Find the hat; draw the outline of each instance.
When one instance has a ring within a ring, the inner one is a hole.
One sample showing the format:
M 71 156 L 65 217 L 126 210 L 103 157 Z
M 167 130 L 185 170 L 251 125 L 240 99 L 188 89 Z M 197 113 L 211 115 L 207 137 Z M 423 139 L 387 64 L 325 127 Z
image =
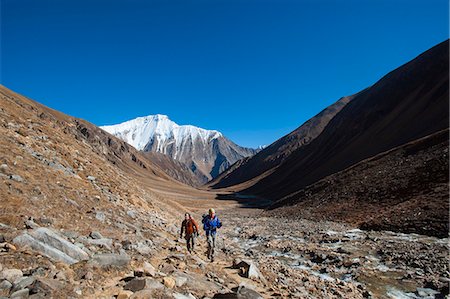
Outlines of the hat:
M 215 210 L 212 208 L 210 208 L 209 211 L 209 213 L 211 213 L 215 214 Z

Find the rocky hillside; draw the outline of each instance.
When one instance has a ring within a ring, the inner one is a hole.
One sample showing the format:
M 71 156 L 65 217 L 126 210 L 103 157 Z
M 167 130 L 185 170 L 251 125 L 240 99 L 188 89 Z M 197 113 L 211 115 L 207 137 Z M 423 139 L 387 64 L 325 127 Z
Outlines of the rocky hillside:
M 101 128 L 125 141 L 133 146 L 137 149 L 146 152 L 155 152 L 164 154 L 172 158 L 185 164 L 197 177 L 200 183 L 205 183 L 209 180 L 217 176 L 228 167 L 240 159 L 253 155 L 257 150 L 241 147 L 224 137 L 220 132 L 212 130 L 207 130 L 189 125 L 181 126 L 172 121 L 166 115 L 149 115 L 151 116 L 141 117 L 117 125 L 107 126 L 102 126 Z
M 155 152 L 142 152 L 143 156 L 149 160 L 156 165 L 168 175 L 178 181 L 190 186 L 199 187 L 202 181 L 206 180 L 206 177 L 204 177 L 199 174 L 195 174 L 189 169 L 187 165 L 179 161 L 173 159 L 167 155 L 161 153 Z
M 245 192 L 262 196 L 271 199 L 279 199 L 294 193 L 307 186 L 331 174 L 335 173 L 363 160 L 406 143 L 440 131 L 449 127 L 449 44 L 447 40 L 422 54 L 410 62 L 389 73 L 375 84 L 360 93 L 341 110 L 328 124 L 319 136 L 306 146 L 302 147 L 295 151 L 272 173 L 249 188 Z
M 268 215 L 289 217 L 299 219 L 344 221 L 358 226 L 364 229 L 399 231 L 406 233 L 416 233 L 435 236 L 442 238 L 448 237 L 449 225 L 449 205 L 448 201 L 449 187 L 449 144 L 448 129 L 443 131 L 427 136 L 360 162 L 349 168 L 337 173 L 333 174 L 286 197 L 272 205 Z

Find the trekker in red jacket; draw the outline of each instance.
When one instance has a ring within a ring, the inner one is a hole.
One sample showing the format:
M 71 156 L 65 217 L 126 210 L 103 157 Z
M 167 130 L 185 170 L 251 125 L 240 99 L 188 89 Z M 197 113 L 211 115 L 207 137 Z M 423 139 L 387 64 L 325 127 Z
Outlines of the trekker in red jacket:
M 198 226 L 196 222 L 188 212 L 187 214 L 186 212 L 184 221 L 182 223 L 180 235 L 180 239 L 181 238 L 183 237 L 183 233 L 185 233 L 186 244 L 188 249 L 189 253 L 193 253 L 194 251 L 195 241 L 195 237 L 198 236 Z

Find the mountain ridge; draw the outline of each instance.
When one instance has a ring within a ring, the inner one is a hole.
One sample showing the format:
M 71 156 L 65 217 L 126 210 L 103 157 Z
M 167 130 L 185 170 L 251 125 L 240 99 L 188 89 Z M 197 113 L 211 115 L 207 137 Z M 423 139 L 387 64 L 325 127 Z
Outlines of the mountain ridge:
M 197 177 L 200 183 L 205 183 L 218 175 L 232 164 L 241 159 L 252 155 L 258 151 L 254 149 L 242 147 L 227 139 L 221 132 L 214 130 L 208 130 L 190 125 L 179 125 L 170 120 L 168 116 L 159 114 L 136 118 L 116 125 L 102 126 L 100 128 L 123 140 L 138 149 L 144 152 L 154 152 L 164 154 L 176 160 L 185 164 Z

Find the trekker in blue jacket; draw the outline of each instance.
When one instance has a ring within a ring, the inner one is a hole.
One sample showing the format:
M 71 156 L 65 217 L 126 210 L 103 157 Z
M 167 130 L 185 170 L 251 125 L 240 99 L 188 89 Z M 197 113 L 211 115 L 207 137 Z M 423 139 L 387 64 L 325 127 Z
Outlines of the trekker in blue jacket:
M 204 229 L 206 234 L 208 245 L 208 252 L 207 250 L 208 257 L 213 263 L 214 259 L 215 247 L 216 235 L 216 231 L 218 227 L 219 229 L 222 225 L 219 219 L 215 214 L 215 210 L 211 207 L 209 210 L 209 215 L 205 215 L 202 220 L 203 226 Z

